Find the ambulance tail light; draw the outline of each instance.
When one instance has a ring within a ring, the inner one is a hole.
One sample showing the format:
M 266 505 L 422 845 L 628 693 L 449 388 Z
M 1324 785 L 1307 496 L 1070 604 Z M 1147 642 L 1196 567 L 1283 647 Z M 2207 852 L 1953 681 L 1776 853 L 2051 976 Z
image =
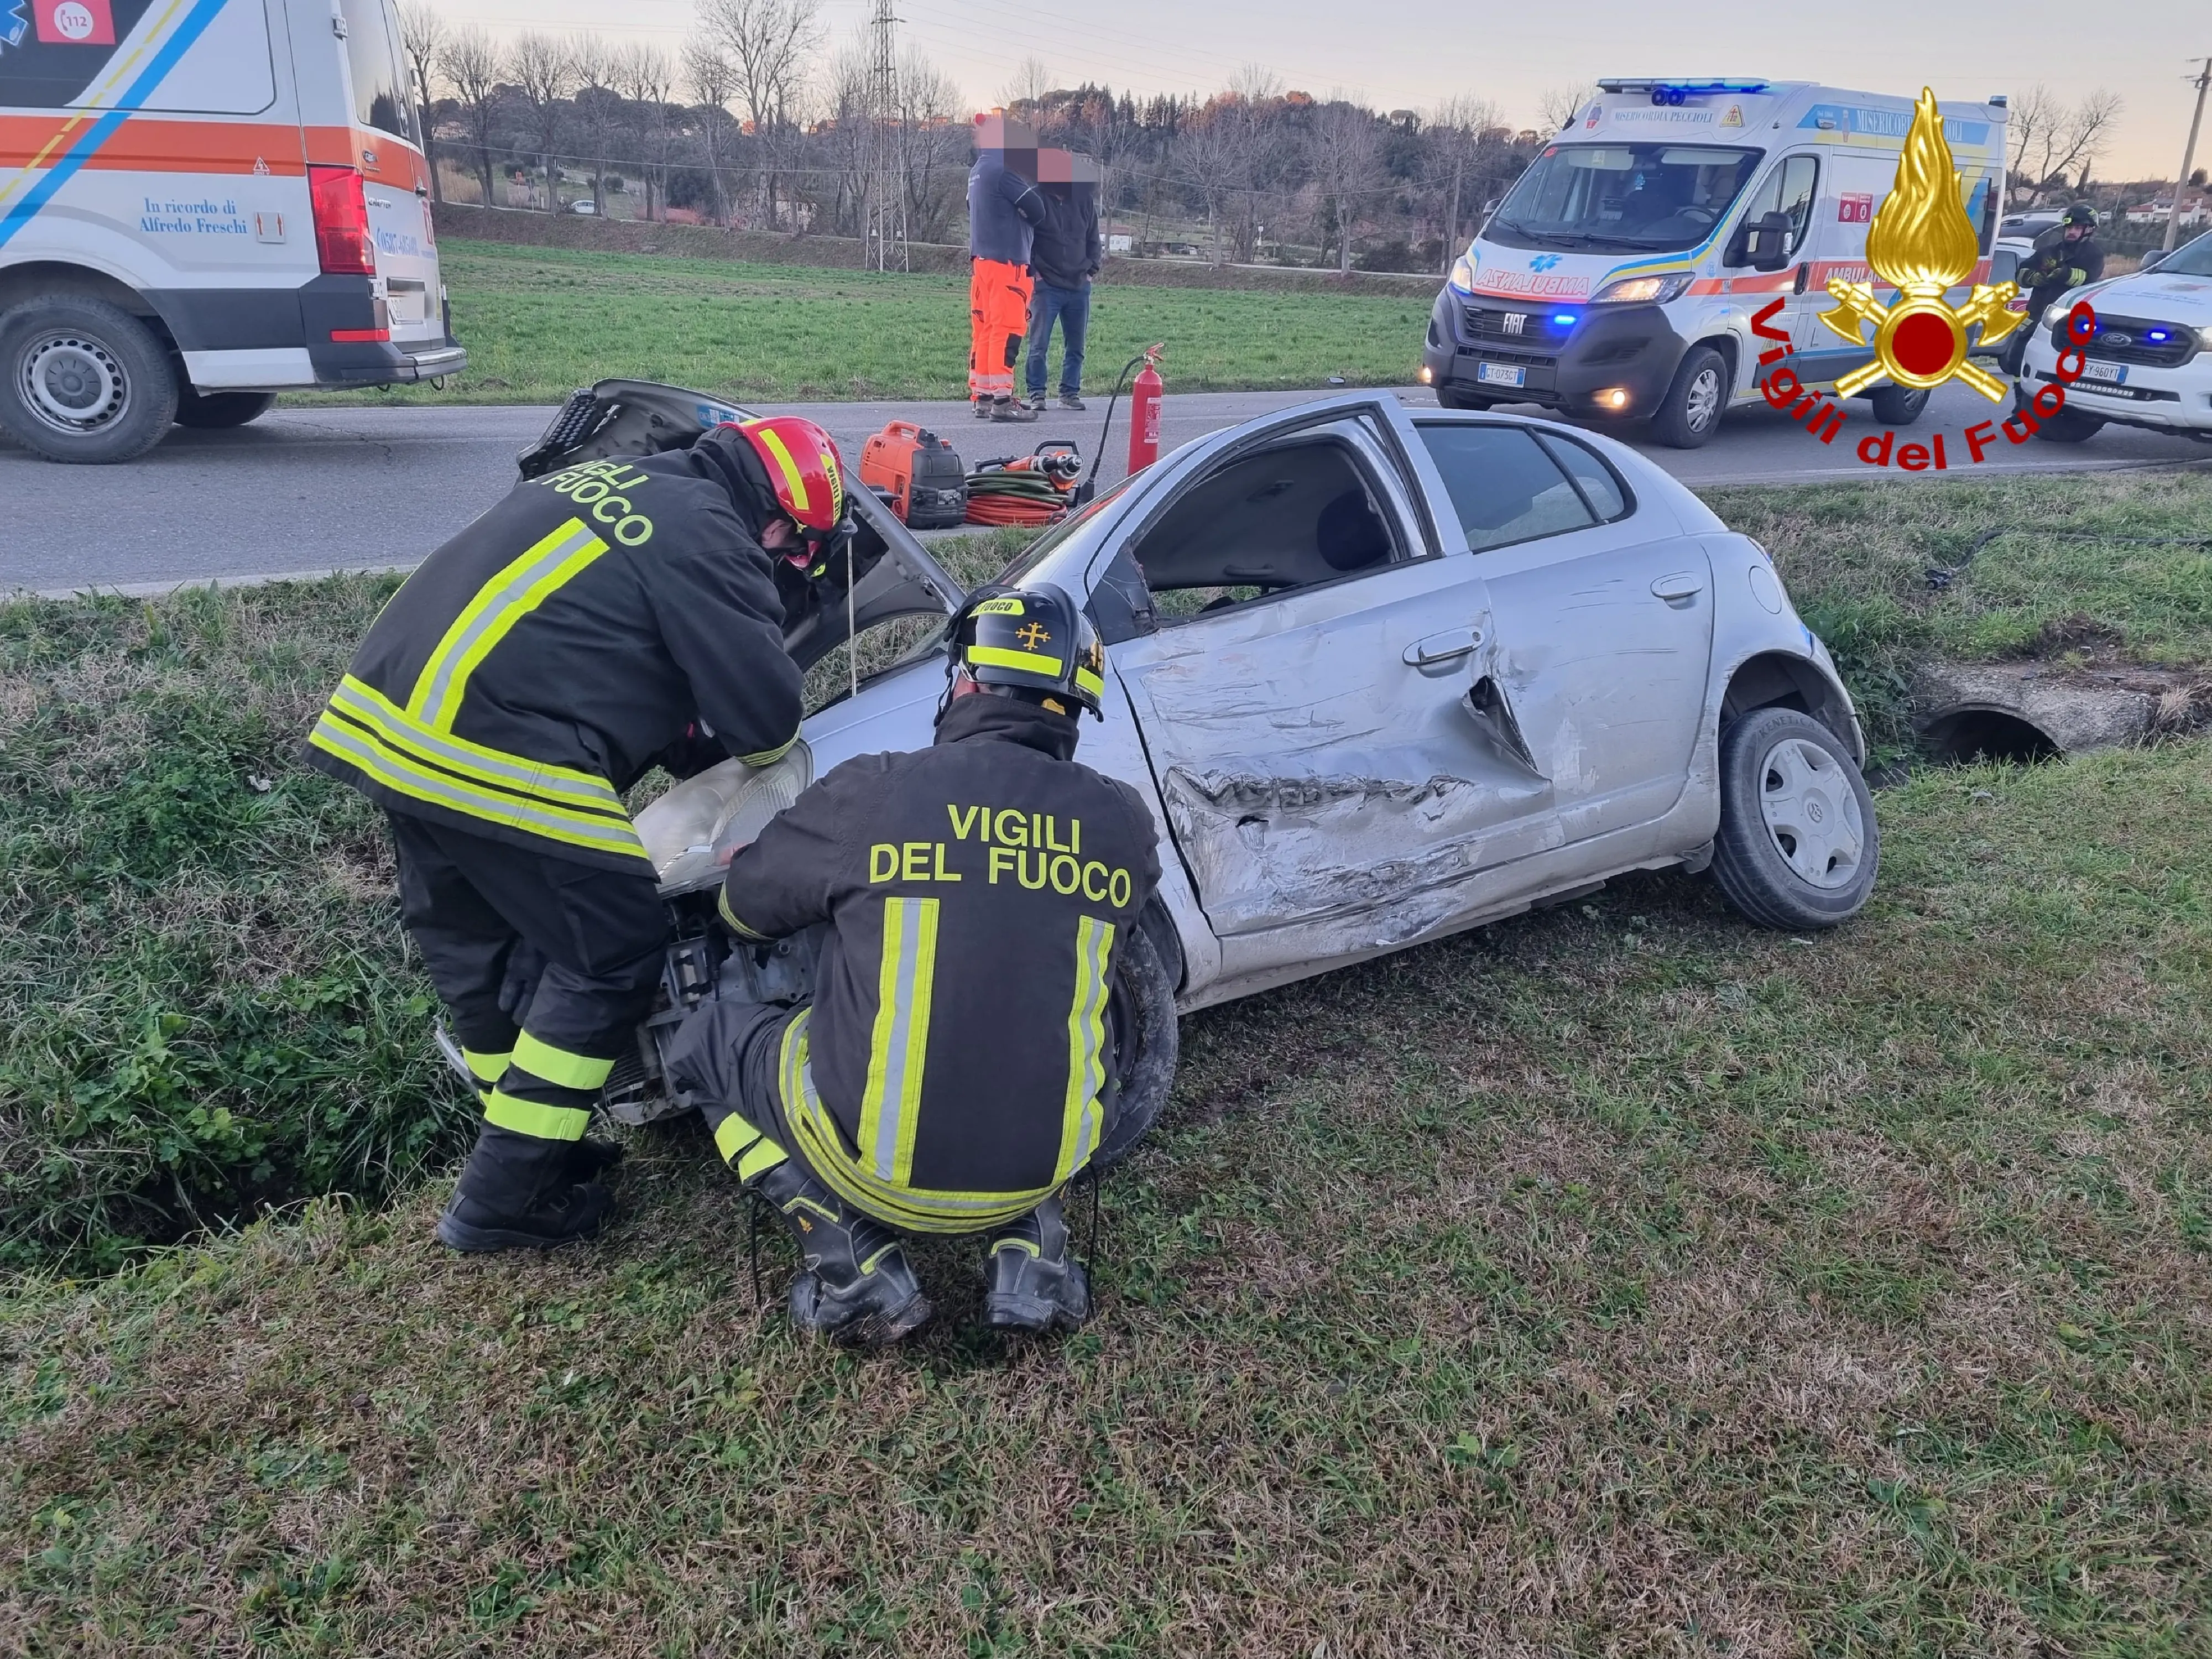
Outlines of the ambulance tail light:
M 349 167 L 310 166 L 308 173 L 312 210 L 321 270 L 325 275 L 374 276 L 376 270 L 375 243 L 368 224 L 363 177 L 358 170 Z

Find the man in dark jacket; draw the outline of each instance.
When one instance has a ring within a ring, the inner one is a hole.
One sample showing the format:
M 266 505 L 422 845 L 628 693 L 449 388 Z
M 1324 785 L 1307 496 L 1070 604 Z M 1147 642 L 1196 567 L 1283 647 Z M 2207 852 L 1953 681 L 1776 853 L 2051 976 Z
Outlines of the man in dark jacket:
M 2018 331 L 2003 362 L 2011 374 L 2020 374 L 2027 341 L 2036 329 L 2044 327 L 2043 313 L 2065 293 L 2100 279 L 2105 258 L 2095 239 L 2096 213 L 2087 204 L 2077 204 L 2069 209 L 2060 224 L 2047 229 L 2037 236 L 2033 252 L 2014 273 L 2014 283 L 2028 292 L 2027 325 Z
M 1044 173 L 1045 218 L 1034 234 L 1030 263 L 1034 285 L 1029 319 L 1026 384 L 1031 409 L 1044 410 L 1048 349 L 1055 319 L 1063 332 L 1063 359 L 1058 392 L 1060 407 L 1079 411 L 1085 408 L 1079 396 L 1090 308 L 1091 285 L 1103 262 L 1095 183 L 1088 159 L 1062 151 L 1040 151 L 1040 171 Z
M 950 687 L 932 749 L 848 760 L 814 785 L 732 861 L 721 913 L 740 941 L 767 941 L 826 922 L 811 1005 L 707 1005 L 685 1024 L 671 1057 L 671 1077 L 702 1104 L 724 1157 L 788 1222 L 806 1263 L 789 1293 L 794 1322 L 832 1340 L 868 1346 L 897 1340 L 931 1312 L 896 1234 L 988 1232 L 993 1278 L 985 1308 L 993 1325 L 1038 1332 L 1079 1324 L 1089 1313 L 1087 1279 L 1071 1253 L 1058 1195 L 1111 1133 L 1116 1105 L 1105 1015 L 1115 953 L 1158 882 L 1158 830 L 1138 793 L 1073 762 L 1079 709 L 1100 712 L 1104 665 L 1096 632 L 1059 588 L 986 591 L 954 624 Z
M 649 1006 L 660 971 L 665 922 L 653 868 L 627 815 L 622 794 L 663 757 L 691 771 L 726 756 L 765 766 L 790 748 L 801 715 L 800 673 L 784 650 L 774 559 L 817 566 L 819 548 L 843 530 L 842 470 L 830 440 L 810 422 L 776 419 L 717 427 L 690 448 L 633 461 L 590 460 L 522 484 L 435 552 L 404 583 L 372 627 L 310 737 L 309 761 L 386 808 L 397 851 L 403 918 L 423 956 L 480 1091 L 485 1121 L 438 1234 L 453 1249 L 481 1251 L 552 1245 L 597 1231 L 612 1204 L 600 1176 L 617 1149 L 582 1139 L 599 1091 Z
M 968 181 L 971 263 L 971 349 L 969 385 L 976 417 L 1014 422 L 1035 418 L 1014 397 L 1014 368 L 1027 321 L 1032 285 L 1028 269 L 1034 231 L 1045 219 L 1045 203 L 1036 185 L 1037 152 L 1034 133 L 1019 121 L 996 113 L 976 116 L 976 155 Z

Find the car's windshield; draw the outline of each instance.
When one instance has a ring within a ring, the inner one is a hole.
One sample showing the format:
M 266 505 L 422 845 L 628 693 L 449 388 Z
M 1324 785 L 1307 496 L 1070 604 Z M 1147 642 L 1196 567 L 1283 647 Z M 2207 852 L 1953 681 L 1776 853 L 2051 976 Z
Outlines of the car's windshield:
M 1549 248 L 1666 252 L 1690 247 L 1703 240 L 1727 212 L 1761 158 L 1759 150 L 1679 143 L 1611 143 L 1553 145 L 1546 149 L 1515 186 L 1486 228 L 1486 237 L 1507 246 Z
M 1130 476 L 1102 494 L 1080 510 L 1068 516 L 1029 544 L 994 580 L 1006 586 L 1019 586 L 1026 575 L 1039 567 L 1048 556 L 1093 520 L 1133 483 L 1136 475 Z
M 2159 275 L 2171 274 L 2212 277 L 2212 233 L 2208 233 L 2183 246 L 2166 258 L 2155 269 Z

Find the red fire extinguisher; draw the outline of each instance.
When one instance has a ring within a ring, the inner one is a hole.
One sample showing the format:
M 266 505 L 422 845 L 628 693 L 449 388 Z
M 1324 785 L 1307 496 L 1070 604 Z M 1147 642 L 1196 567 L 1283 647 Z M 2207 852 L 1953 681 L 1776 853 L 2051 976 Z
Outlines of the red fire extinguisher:
M 1157 368 L 1157 360 L 1164 345 L 1156 343 L 1144 351 L 1144 366 L 1131 385 L 1128 471 L 1132 475 L 1152 465 L 1158 459 L 1160 407 L 1164 382 Z

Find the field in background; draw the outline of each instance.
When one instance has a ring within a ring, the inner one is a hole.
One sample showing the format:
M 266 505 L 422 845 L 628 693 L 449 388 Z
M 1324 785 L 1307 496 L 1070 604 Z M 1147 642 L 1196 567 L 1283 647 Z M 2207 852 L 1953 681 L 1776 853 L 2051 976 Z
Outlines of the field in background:
M 945 1314 L 912 1350 L 868 1361 L 805 1347 L 749 1300 L 740 1206 L 699 1135 L 638 1137 L 620 1227 L 600 1246 L 523 1262 L 453 1261 L 428 1236 L 470 1111 L 428 1055 L 427 990 L 399 943 L 381 834 L 356 799 L 295 763 L 296 735 L 391 583 L 360 578 L 167 599 L 0 606 L 0 1237 L 17 1273 L 0 1291 L 0 1648 L 82 1652 L 713 1654 L 1513 1651 L 2154 1656 L 2202 1653 L 2212 1593 L 2212 744 L 2195 739 L 2029 769 L 1923 770 L 1879 796 L 1885 870 L 1865 918 L 1811 939 L 1751 931 L 1700 881 L 1666 873 L 1186 1021 L 1185 1067 L 1161 1133 L 1107 1188 L 1097 1322 L 1063 1345 L 999 1344 L 975 1329 L 981 1283 L 965 1251 L 933 1246 L 922 1261 Z M 1924 653 L 2203 664 L 2212 632 L 2203 475 L 2133 474 L 1982 483 L 1729 491 L 1715 504 L 1762 541 L 1841 659 L 1878 736 L 1902 741 L 1911 664 Z M 375 1203 L 311 1202 L 239 1236 L 147 1256 L 144 1243 L 258 1201 L 336 1189 Z M 2036 532 L 1990 543 L 1941 592 L 1925 580 L 2000 521 Z
M 451 239 L 441 246 L 457 335 L 469 349 L 470 368 L 439 390 L 426 386 L 347 394 L 349 402 L 551 403 L 602 377 L 641 378 L 678 384 L 736 399 L 955 398 L 965 397 L 969 317 L 965 275 L 895 274 L 514 246 Z M 1430 297 L 1364 293 L 1283 292 L 1128 285 L 1099 289 L 1094 304 L 1085 383 L 1103 395 L 1127 358 L 1153 341 L 1167 342 L 1164 371 L 1179 391 L 1309 388 L 1340 376 L 1347 385 L 1405 384 L 1416 368 Z

